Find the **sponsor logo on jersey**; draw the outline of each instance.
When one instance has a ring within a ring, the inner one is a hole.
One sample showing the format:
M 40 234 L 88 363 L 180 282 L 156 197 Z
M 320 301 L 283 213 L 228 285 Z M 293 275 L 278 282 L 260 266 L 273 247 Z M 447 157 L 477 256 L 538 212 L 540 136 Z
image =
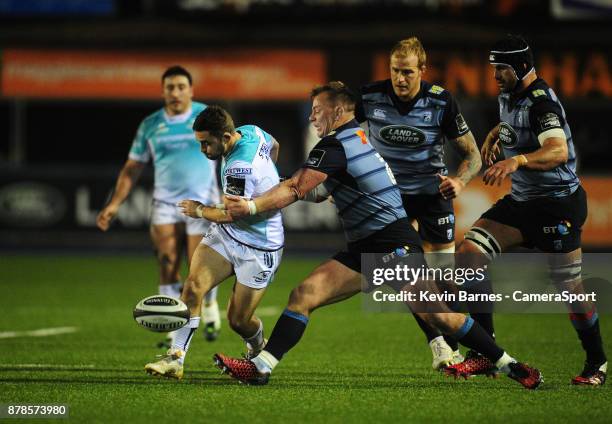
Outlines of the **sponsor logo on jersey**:
M 246 179 L 244 176 L 236 175 L 229 175 L 225 177 L 226 184 L 223 191 L 227 194 L 239 196 L 244 196 L 245 192 Z
M 423 121 L 427 123 L 431 122 L 432 118 L 432 112 L 430 111 L 425 111 L 423 115 Z
M 535 89 L 537 90 L 533 90 L 532 93 L 534 97 L 545 96 L 546 94 L 546 92 L 542 89 Z
M 463 134 L 468 132 L 469 128 L 462 114 L 460 113 L 455 117 L 455 121 L 459 134 Z
M 542 131 L 544 131 L 555 128 L 562 128 L 561 123 L 558 115 L 552 112 L 548 112 L 537 118 L 540 124 L 540 126 Z
M 272 145 L 273 144 L 263 143 L 260 148 L 258 152 L 258 155 L 263 159 L 271 158 L 270 157 L 270 153 Z
M 374 118 L 385 119 L 386 117 L 386 111 L 382 109 L 374 109 L 373 112 L 373 116 Z
M 252 172 L 252 168 L 229 168 L 224 171 L 224 175 L 250 175 Z
M 518 142 L 518 136 L 512 126 L 505 122 L 500 123 L 499 139 L 504 147 L 515 147 Z
M 313 167 L 319 167 L 323 158 L 325 154 L 325 150 L 317 149 L 313 149 L 310 153 L 308 158 L 306 161 L 306 165 Z
M 430 89 L 429 92 L 433 94 L 441 94 L 444 90 L 445 89 L 437 85 L 433 85 Z
M 417 128 L 405 125 L 389 125 L 380 129 L 379 134 L 380 138 L 388 144 L 399 145 L 410 147 L 415 147 L 423 145 L 426 141 L 426 134 L 421 130 Z

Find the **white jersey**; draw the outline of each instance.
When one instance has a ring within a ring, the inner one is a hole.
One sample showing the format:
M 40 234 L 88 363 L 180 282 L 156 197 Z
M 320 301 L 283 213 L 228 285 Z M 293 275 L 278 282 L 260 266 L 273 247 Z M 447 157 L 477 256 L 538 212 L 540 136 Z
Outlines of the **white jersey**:
M 255 125 L 245 125 L 235 129 L 241 136 L 224 160 L 221 172 L 222 187 L 225 194 L 235 195 L 250 199 L 259 196 L 278 184 L 280 180 L 276 167 L 270 156 L 270 151 L 273 145 L 273 137 Z M 233 239 L 247 246 L 262 250 L 273 251 L 281 249 L 284 243 L 284 233 L 281 213 L 277 210 L 244 218 L 233 223 L 221 225 L 221 228 Z

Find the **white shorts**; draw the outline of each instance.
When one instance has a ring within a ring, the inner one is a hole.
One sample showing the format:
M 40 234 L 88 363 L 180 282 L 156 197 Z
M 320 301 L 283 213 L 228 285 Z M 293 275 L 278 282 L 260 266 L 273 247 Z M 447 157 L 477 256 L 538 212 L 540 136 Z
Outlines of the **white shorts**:
M 201 244 L 207 245 L 221 255 L 232 264 L 238 282 L 250 288 L 259 289 L 265 288 L 272 282 L 281 260 L 283 249 L 272 251 L 259 250 L 245 245 L 233 239 L 217 224 L 212 224 L 209 230 L 202 238 Z
M 153 203 L 151 213 L 151 225 L 158 225 L 184 223 L 185 225 L 187 235 L 202 235 L 206 233 L 210 226 L 211 222 L 205 219 L 197 219 L 189 217 L 183 214 L 178 206 L 171 203 L 154 200 Z

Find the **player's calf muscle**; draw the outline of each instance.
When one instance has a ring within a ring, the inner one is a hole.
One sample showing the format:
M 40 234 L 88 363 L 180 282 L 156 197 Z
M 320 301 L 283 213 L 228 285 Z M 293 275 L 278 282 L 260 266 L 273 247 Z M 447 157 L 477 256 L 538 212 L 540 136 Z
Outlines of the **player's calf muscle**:
M 445 334 L 452 334 L 456 332 L 461 326 L 465 320 L 464 315 L 457 313 L 418 313 L 419 317 L 432 326 L 440 331 Z

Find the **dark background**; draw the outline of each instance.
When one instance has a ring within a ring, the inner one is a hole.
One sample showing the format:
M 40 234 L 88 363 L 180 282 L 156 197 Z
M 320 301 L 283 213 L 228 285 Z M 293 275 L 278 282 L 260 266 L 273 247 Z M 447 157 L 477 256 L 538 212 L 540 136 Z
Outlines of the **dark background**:
M 570 96 L 558 89 L 574 135 L 581 175 L 608 175 L 611 155 L 608 145 L 612 132 L 608 123 L 612 114 L 612 8 L 595 1 L 450 0 L 424 1 L 313 0 L 307 1 L 275 0 L 139 0 L 50 0 L 0 1 L 0 51 L 11 48 L 144 52 L 199 52 L 253 48 L 312 49 L 322 51 L 327 59 L 327 80 L 341 79 L 355 88 L 375 78 L 374 57 L 386 53 L 396 41 L 414 34 L 420 38 L 429 54 L 430 69 L 442 69 L 451 57 L 458 56 L 473 62 L 486 64 L 487 50 L 496 39 L 508 32 L 523 34 L 532 45 L 538 64 L 545 57 L 555 61 L 554 71 L 560 74 L 549 83 L 555 87 L 563 85 L 563 58 L 568 55 L 576 59 L 576 90 Z M 0 91 L 0 183 L 28 180 L 30 176 L 49 181 L 56 179 L 61 187 L 74 185 L 81 180 L 91 180 L 91 207 L 101 208 L 128 151 L 137 126 L 141 119 L 161 106 L 161 100 L 44 99 L 6 97 Z M 255 123 L 275 135 L 283 146 L 279 167 L 282 174 L 289 175 L 300 165 L 304 155 L 304 137 L 309 109 L 308 93 L 304 93 L 304 101 L 285 101 L 265 102 L 207 98 L 206 92 L 196 92 L 196 98 L 207 103 L 220 103 L 229 109 L 237 123 Z M 483 89 L 475 95 L 460 83 L 452 89 L 479 144 L 497 119 L 496 99 Z M 45 226 L 2 224 L 0 246 L 12 248 L 38 245 Z M 70 244 L 68 234 L 76 231 L 80 239 L 101 240 L 91 225 L 81 228 L 64 215 L 63 222 L 47 228 L 52 235 L 46 246 Z M 588 67 L 593 54 L 603 57 L 604 65 L 594 70 Z M 145 239 L 145 222 L 132 228 Z M 493 75 L 484 71 L 481 76 L 483 83 Z M 589 78 L 596 80 L 595 88 L 583 82 Z M 441 72 L 432 72 L 433 82 L 445 83 L 435 78 Z M 150 173 L 144 177 L 144 186 L 150 183 Z M 70 211 L 74 202 L 70 200 L 66 209 Z M 450 152 L 451 165 L 456 159 Z M 87 238 L 80 232 L 86 228 Z

